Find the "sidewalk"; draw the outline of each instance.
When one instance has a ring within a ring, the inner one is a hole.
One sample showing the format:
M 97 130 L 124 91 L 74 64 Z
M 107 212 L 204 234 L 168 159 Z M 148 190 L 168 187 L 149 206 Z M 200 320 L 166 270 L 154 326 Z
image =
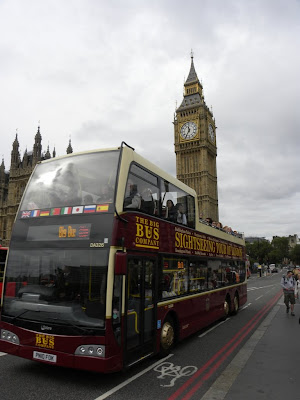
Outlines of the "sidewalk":
M 299 300 L 296 301 L 295 308 L 295 318 L 286 312 L 286 308 L 283 302 L 283 295 L 279 301 L 273 308 L 265 319 L 253 334 L 245 345 L 235 357 L 232 361 L 208 392 L 200 400 L 285 400 L 289 397 L 296 399 L 300 398 L 299 391 L 300 331 L 299 319 L 300 315 L 300 307 Z

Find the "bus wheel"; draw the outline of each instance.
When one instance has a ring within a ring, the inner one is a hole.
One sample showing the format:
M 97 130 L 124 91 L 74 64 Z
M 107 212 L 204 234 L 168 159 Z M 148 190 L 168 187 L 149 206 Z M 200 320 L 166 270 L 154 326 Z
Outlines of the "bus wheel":
M 236 315 L 238 313 L 239 305 L 239 300 L 237 295 L 234 296 L 233 304 L 233 308 L 232 315 Z
M 230 301 L 228 297 L 227 296 L 224 302 L 224 319 L 225 319 L 229 316 L 230 312 Z
M 174 324 L 171 318 L 166 318 L 165 322 L 164 320 L 163 326 L 161 332 L 160 346 L 161 350 L 160 352 L 162 356 L 169 354 L 170 350 L 174 344 L 175 338 Z

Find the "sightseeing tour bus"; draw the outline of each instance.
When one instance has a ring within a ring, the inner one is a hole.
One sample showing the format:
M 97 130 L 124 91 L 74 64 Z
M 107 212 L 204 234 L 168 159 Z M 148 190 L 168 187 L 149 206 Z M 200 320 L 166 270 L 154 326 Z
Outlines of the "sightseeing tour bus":
M 32 360 L 60 366 L 108 373 L 125 368 L 155 354 L 166 355 L 177 342 L 216 321 L 236 313 L 247 297 L 244 239 L 207 225 L 199 221 L 196 192 L 140 156 L 129 146 L 124 143 L 118 148 L 93 151 L 68 155 L 43 161 L 35 167 L 22 198 L 13 228 L 4 279 L 0 326 L 0 351 Z
M 4 271 L 6 258 L 8 250 L 8 247 L 3 247 L 0 243 L 0 300 L 1 298 L 2 291 L 3 279 Z

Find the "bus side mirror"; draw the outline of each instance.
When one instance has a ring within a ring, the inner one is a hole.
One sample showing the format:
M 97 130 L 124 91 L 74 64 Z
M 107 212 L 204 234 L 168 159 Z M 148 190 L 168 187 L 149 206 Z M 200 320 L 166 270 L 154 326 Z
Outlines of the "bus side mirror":
M 115 275 L 126 275 L 127 271 L 127 254 L 123 252 L 117 252 L 115 255 Z

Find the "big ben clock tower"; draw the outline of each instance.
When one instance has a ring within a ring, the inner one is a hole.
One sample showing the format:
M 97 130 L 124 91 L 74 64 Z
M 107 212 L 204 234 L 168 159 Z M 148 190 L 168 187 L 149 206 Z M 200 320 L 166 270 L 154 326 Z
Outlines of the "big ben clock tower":
M 174 131 L 176 162 L 177 178 L 189 186 L 195 189 L 198 197 L 198 202 L 199 212 L 204 218 L 209 217 L 215 221 L 219 221 L 218 209 L 217 173 L 216 162 L 217 151 L 216 142 L 216 127 L 212 112 L 206 105 L 203 94 L 203 88 L 197 76 L 194 65 L 193 58 L 191 54 L 191 65 L 188 77 L 184 85 L 184 97 L 180 106 L 176 111 L 174 122 Z

